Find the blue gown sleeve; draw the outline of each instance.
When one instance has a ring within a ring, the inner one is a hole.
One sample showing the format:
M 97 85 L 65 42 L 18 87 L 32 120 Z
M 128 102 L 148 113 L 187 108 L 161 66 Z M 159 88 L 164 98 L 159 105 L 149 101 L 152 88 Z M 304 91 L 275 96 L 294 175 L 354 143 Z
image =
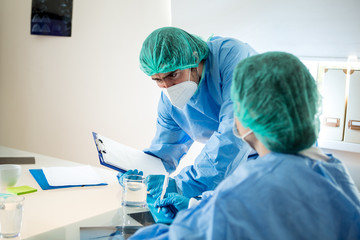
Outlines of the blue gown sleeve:
M 200 195 L 203 191 L 214 190 L 217 185 L 236 168 L 243 159 L 246 159 L 251 150 L 245 143 L 234 136 L 232 130 L 234 122 L 233 109 L 233 104 L 230 97 L 230 92 L 233 70 L 239 61 L 255 53 L 247 44 L 234 44 L 230 43 L 223 46 L 219 54 L 220 59 L 219 64 L 220 73 L 222 77 L 222 94 L 223 102 L 220 109 L 219 120 L 220 123 L 217 131 L 215 131 L 206 144 L 199 155 L 195 160 L 194 165 L 185 167 L 175 178 L 176 183 L 186 197 L 192 197 Z
M 131 240 L 144 240 L 148 239 L 155 240 L 160 240 L 169 239 L 168 234 L 169 227 L 168 225 L 160 224 L 156 224 L 148 227 L 145 227 L 138 230 L 134 235 L 129 238 Z
M 146 239 L 224 239 L 219 236 L 221 238 L 214 238 L 214 234 L 221 233 L 223 232 L 223 229 L 213 229 L 219 227 L 224 227 L 225 222 L 218 222 L 224 219 L 221 212 L 218 212 L 217 205 L 213 203 L 211 204 L 206 204 L 211 198 L 207 199 L 209 200 L 204 200 L 196 206 L 192 208 L 180 211 L 171 226 L 167 226 L 162 224 L 156 224 L 142 228 L 135 233 L 129 240 Z
M 178 165 L 180 160 L 188 151 L 194 141 L 190 138 L 188 134 L 182 130 L 169 114 L 169 109 L 171 104 L 164 95 L 163 92 L 159 101 L 158 108 L 158 115 L 156 127 L 156 133 L 154 137 L 150 147 L 144 150 L 145 153 L 149 154 L 162 159 L 164 165 L 167 171 L 170 173 L 174 171 Z

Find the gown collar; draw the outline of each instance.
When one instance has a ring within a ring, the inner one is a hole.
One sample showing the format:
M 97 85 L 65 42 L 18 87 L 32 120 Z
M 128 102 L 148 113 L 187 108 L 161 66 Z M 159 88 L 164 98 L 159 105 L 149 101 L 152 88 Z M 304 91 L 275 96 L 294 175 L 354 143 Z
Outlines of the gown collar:
M 306 157 L 316 160 L 322 160 L 326 161 L 330 159 L 331 158 L 324 153 L 322 151 L 320 148 L 314 146 L 303 150 L 297 153 L 299 154 Z

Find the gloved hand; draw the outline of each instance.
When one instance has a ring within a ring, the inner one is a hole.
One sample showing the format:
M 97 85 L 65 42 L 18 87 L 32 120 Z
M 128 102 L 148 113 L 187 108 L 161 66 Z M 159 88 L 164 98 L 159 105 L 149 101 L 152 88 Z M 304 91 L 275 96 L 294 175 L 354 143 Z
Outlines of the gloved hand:
M 126 172 L 125 173 L 119 172 L 117 175 L 118 180 L 121 186 L 124 187 L 124 183 L 123 182 L 125 177 L 131 175 L 143 175 L 143 172 L 141 171 L 139 171 L 136 169 L 132 170 L 129 170 Z
M 154 205 L 156 208 L 161 207 L 161 211 L 163 211 L 165 215 L 165 216 L 173 218 L 175 217 L 178 211 L 185 209 L 187 209 L 189 204 L 190 199 L 177 193 L 168 193 L 170 194 L 166 194 L 163 200 L 159 200 L 161 199 L 159 198 L 155 201 L 155 205 Z
M 150 195 L 154 198 L 158 198 L 161 194 L 164 180 L 165 179 L 165 175 L 150 175 L 146 177 L 147 185 L 147 190 L 148 190 Z M 169 181 L 166 193 L 177 193 L 177 189 L 175 180 L 173 178 L 169 178 Z

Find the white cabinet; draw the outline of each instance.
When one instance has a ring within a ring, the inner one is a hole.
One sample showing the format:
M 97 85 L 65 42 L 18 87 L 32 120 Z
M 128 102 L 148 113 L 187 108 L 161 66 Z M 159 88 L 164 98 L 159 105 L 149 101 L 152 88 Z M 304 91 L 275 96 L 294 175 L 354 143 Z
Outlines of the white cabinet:
M 320 118 L 321 122 L 319 138 L 319 146 L 325 148 L 355 152 L 360 152 L 360 64 L 356 63 L 351 65 L 346 62 L 329 63 L 327 62 L 323 63 L 319 62 L 317 81 L 322 98 L 322 113 Z
M 320 138 L 331 140 L 342 141 L 343 139 L 344 122 L 345 118 L 346 92 L 346 73 L 341 69 L 325 69 L 324 72 L 322 91 L 322 108 L 321 127 Z
M 350 71 L 349 85 L 348 98 L 346 114 L 346 118 L 344 140 L 345 142 L 356 143 L 360 144 L 360 70 L 356 71 Z

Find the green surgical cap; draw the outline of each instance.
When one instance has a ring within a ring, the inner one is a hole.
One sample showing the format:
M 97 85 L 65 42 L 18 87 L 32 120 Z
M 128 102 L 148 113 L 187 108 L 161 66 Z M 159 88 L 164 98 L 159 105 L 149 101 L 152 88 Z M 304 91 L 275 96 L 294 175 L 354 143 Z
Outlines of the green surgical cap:
M 315 81 L 308 70 L 297 57 L 287 53 L 279 52 L 270 52 L 253 56 L 241 61 L 234 70 L 233 81 L 231 91 L 231 97 L 234 103 L 234 113 L 243 126 L 252 129 L 258 139 L 270 150 L 274 152 L 291 153 L 296 153 L 313 145 L 317 138 L 320 124 L 319 119 L 319 109 L 321 99 Z
M 201 61 L 207 57 L 209 49 L 205 41 L 204 41 L 199 37 L 188 33 L 178 28 L 172 27 L 165 27 L 153 31 L 144 41 L 140 54 L 140 67 L 143 72 L 149 76 L 160 73 L 166 73 L 180 69 L 180 70 L 197 67 Z

